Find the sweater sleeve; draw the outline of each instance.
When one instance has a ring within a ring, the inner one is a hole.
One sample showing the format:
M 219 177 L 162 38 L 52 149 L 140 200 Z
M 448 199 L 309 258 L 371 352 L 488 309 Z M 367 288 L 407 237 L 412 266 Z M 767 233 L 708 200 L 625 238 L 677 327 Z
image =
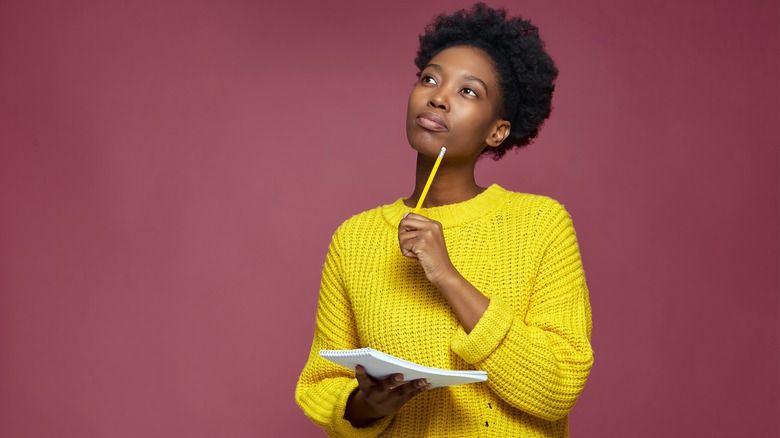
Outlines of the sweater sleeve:
M 590 343 L 591 325 L 591 310 L 576 238 L 570 217 L 561 205 L 556 203 L 557 209 L 552 213 L 545 234 L 547 244 L 541 246 L 542 253 L 526 314 L 522 313 L 497 297 L 492 297 L 488 308 L 469 335 L 461 328 L 456 332 L 451 345 L 453 351 L 475 367 L 487 371 L 489 387 L 505 401 L 524 412 L 549 421 L 557 420 L 567 415 L 582 391 L 593 362 L 593 356 Z
M 317 311 L 315 332 L 309 357 L 297 383 L 295 395 L 298 404 L 310 419 L 324 429 L 328 436 L 364 438 L 375 437 L 385 430 L 392 420 L 392 416 L 385 417 L 364 428 L 354 428 L 351 423 L 343 418 L 349 396 L 358 386 L 354 371 L 340 366 L 324 359 L 319 356 L 319 349 L 348 349 L 359 348 L 359 341 L 351 306 L 344 285 L 337 231 L 331 243 L 323 270 Z

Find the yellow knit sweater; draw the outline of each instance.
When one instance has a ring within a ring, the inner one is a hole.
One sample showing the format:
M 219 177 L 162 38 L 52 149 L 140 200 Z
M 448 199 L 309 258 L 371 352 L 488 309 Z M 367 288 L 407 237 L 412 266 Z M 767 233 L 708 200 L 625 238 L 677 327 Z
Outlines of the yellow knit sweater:
M 467 335 L 440 292 L 428 281 L 418 263 L 401 255 L 397 238 L 397 226 L 403 214 L 411 210 L 403 204 L 403 200 L 356 215 L 342 224 L 334 234 L 324 266 L 312 348 L 296 389 L 296 400 L 306 414 L 331 436 L 354 437 L 567 437 L 567 415 L 583 388 L 593 361 L 590 343 L 591 311 L 575 234 L 568 214 L 558 202 L 546 197 L 509 192 L 494 184 L 481 194 L 466 202 L 421 210 L 421 214 L 442 223 L 449 256 L 457 270 L 491 301 L 488 308 L 474 329 Z M 477 369 L 487 371 L 488 382 L 433 389 L 416 396 L 396 413 L 358 430 L 342 418 L 348 397 L 357 387 L 354 372 L 318 357 L 319 349 L 348 349 L 370 347 L 428 366 L 452 369 Z

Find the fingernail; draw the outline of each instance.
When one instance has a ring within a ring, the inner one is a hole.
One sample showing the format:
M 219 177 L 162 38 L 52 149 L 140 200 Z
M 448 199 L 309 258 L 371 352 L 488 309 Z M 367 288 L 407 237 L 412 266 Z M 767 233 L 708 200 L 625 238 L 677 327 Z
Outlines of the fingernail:
M 397 382 L 401 382 L 403 378 L 401 375 L 395 375 L 393 379 Z

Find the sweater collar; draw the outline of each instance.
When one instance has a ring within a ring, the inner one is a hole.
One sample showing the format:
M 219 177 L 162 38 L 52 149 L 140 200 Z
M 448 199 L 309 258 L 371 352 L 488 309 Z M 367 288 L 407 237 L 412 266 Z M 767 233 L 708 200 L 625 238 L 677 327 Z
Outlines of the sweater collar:
M 428 208 L 421 208 L 420 214 L 441 223 L 444 228 L 456 227 L 467 223 L 486 215 L 503 204 L 511 193 L 496 184 L 492 184 L 482 193 L 468 200 L 458 203 Z M 404 213 L 414 211 L 413 207 L 407 207 L 404 203 L 405 198 L 400 198 L 396 202 L 382 207 L 382 213 L 385 219 L 391 226 L 397 227 Z

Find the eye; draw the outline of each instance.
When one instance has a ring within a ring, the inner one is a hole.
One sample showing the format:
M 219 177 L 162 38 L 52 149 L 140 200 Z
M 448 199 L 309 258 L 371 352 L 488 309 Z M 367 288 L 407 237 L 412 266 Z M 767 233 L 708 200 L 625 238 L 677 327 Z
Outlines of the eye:
M 465 88 L 461 91 L 464 93 L 474 97 L 478 97 L 477 93 L 472 89 L 470 88 Z
M 433 84 L 435 85 L 437 83 L 436 80 L 432 77 L 428 75 L 423 75 L 421 78 L 421 82 L 425 84 Z

